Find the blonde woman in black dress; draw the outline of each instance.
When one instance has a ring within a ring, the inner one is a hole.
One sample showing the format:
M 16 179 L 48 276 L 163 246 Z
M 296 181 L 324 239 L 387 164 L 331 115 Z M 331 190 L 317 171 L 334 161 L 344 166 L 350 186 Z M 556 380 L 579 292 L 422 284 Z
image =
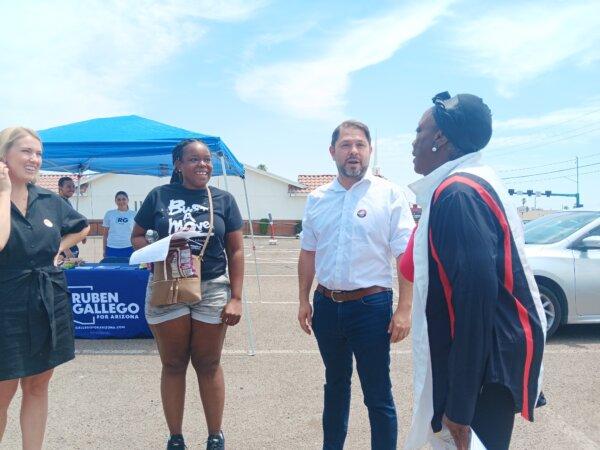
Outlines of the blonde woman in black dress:
M 22 433 L 23 449 L 32 450 L 42 449 L 48 409 L 48 386 L 55 367 L 74 358 L 74 342 L 72 312 L 64 273 L 56 266 L 61 252 L 81 241 L 88 233 L 89 227 L 85 219 L 57 195 L 34 184 L 42 161 L 42 143 L 35 131 L 20 126 L 0 131 L 0 443 L 3 436 L 7 421 L 7 410 L 19 386 L 22 391 L 20 422 Z

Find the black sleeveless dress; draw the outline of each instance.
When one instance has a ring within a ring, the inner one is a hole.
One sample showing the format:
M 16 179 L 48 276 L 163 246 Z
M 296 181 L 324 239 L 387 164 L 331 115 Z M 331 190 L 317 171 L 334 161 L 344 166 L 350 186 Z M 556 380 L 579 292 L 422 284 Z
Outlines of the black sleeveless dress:
M 58 252 L 61 236 L 81 231 L 87 224 L 87 220 L 53 192 L 29 184 L 28 208 L 25 216 L 12 204 L 11 209 L 11 230 L 7 244 L 0 253 L 0 381 L 20 378 L 41 373 L 74 358 L 74 330 L 70 298 L 64 273 L 53 265 L 53 259 Z

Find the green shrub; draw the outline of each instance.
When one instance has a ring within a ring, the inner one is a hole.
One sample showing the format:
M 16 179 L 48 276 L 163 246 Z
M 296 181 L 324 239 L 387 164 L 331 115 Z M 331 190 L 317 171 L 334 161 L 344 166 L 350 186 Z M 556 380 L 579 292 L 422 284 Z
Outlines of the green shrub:
M 259 231 L 261 235 L 266 235 L 268 231 L 269 221 L 269 219 L 267 218 L 261 218 L 259 221 Z

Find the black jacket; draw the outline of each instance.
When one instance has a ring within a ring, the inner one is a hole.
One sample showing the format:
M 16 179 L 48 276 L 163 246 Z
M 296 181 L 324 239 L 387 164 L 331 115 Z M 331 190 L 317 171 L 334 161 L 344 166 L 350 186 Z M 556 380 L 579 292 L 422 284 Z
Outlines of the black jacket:
M 432 427 L 435 432 L 440 430 L 443 413 L 452 421 L 463 424 L 470 424 L 473 417 L 477 398 L 482 386 L 487 383 L 500 383 L 511 391 L 515 404 L 515 412 L 521 412 L 524 418 L 532 420 L 538 393 L 538 382 L 544 345 L 544 333 L 502 203 L 491 186 L 483 179 L 469 173 L 454 173 L 439 186 L 432 199 L 429 223 L 429 285 L 426 310 L 432 367 L 434 412 Z

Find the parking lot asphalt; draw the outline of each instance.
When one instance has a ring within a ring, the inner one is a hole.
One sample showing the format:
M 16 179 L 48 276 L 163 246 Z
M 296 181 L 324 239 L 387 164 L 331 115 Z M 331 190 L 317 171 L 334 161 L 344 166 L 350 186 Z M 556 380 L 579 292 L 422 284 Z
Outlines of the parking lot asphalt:
M 256 256 L 260 275 L 260 296 L 251 244 L 247 239 L 245 294 L 247 302 L 246 314 L 252 319 L 252 335 L 247 320 L 229 329 L 222 358 L 227 388 L 224 427 L 228 449 L 319 449 L 321 445 L 321 419 L 324 373 L 314 336 L 306 336 L 297 325 L 297 287 L 296 264 L 299 244 L 297 240 L 279 239 L 277 246 L 269 246 L 267 240 L 258 240 Z M 160 364 L 154 341 L 147 340 L 80 340 L 76 342 L 77 356 L 75 360 L 56 369 L 50 388 L 50 408 L 45 449 L 164 449 L 168 435 L 159 394 Z M 533 424 L 517 418 L 511 449 L 597 449 L 600 445 L 600 325 L 566 326 L 547 342 L 545 355 L 544 390 L 549 405 L 536 410 L 536 420 Z M 392 348 L 392 377 L 399 422 L 399 443 L 403 442 L 410 424 L 412 395 L 412 368 L 409 338 Z M 203 449 L 206 437 L 206 428 L 194 372 L 190 367 L 188 377 L 184 431 L 189 449 Z M 353 379 L 353 393 L 346 449 L 368 449 L 370 440 L 368 419 L 356 373 Z M 19 415 L 20 391 L 10 407 L 8 425 L 1 449 L 20 449 Z M 254 337 L 255 355 L 249 357 L 250 335 Z

